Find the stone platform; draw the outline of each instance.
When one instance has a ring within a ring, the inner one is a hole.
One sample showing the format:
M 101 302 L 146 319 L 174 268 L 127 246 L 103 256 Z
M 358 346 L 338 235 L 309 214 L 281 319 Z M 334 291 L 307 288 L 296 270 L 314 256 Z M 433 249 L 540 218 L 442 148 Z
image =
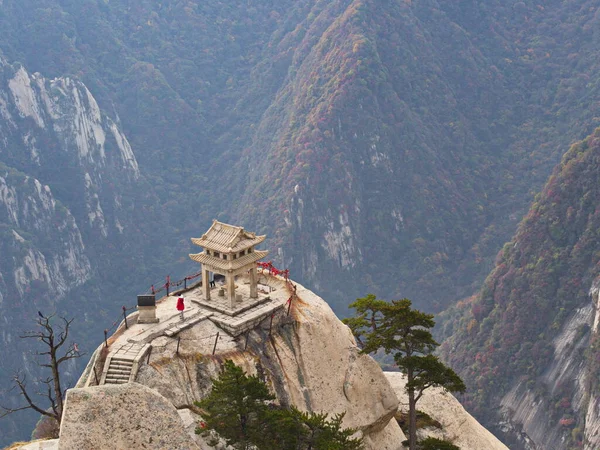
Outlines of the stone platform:
M 290 296 L 285 280 L 258 272 L 258 298 L 250 298 L 249 277 L 239 276 L 236 282 L 236 292 L 241 298 L 235 303 L 234 308 L 230 308 L 227 297 L 218 295 L 219 290 L 225 288 L 219 283 L 211 289 L 211 299 L 204 298 L 201 285 L 197 285 L 182 293 L 185 300 L 185 308 L 182 320 L 176 308 L 179 292 L 175 292 L 156 301 L 156 313 L 157 323 L 139 323 L 135 320 L 130 320 L 128 329 L 121 329 L 114 335 L 118 337 L 110 345 L 110 351 L 104 366 L 100 383 L 125 383 L 135 381 L 137 370 L 142 358 L 151 350 L 154 341 L 162 338 L 161 345 L 165 345 L 163 341 L 177 340 L 180 332 L 196 326 L 203 327 L 202 322 L 207 321 L 222 331 L 221 340 L 228 334 L 232 340 L 244 333 L 263 324 L 263 328 L 269 326 L 270 316 L 285 314 L 286 302 Z
M 260 325 L 261 322 L 271 315 L 276 313 L 284 308 L 284 304 L 279 301 L 275 301 L 269 298 L 252 308 L 240 312 L 234 316 L 221 313 L 215 313 L 211 316 L 211 320 L 234 337 L 238 336 L 243 333 Z
M 236 293 L 241 297 L 231 309 L 226 294 L 222 296 L 217 295 L 223 286 L 218 284 L 211 289 L 210 299 L 205 299 L 201 289 L 195 289 L 184 294 L 186 302 L 190 301 L 201 309 L 213 312 L 209 319 L 233 336 L 237 336 L 257 326 L 268 316 L 283 308 L 289 296 L 284 282 L 276 278 L 269 278 L 265 275 L 259 275 L 259 280 L 264 281 L 257 286 L 258 298 L 250 298 L 250 291 L 249 280 L 241 276 L 236 282 Z
M 201 307 L 216 311 L 229 316 L 236 316 L 260 305 L 271 301 L 270 293 L 272 288 L 266 285 L 259 285 L 258 298 L 250 298 L 250 290 L 248 282 L 236 282 L 236 293 L 240 298 L 231 309 L 226 293 L 220 296 L 219 291 L 224 291 L 224 286 L 218 284 L 216 287 L 211 288 L 210 299 L 205 299 L 201 289 L 197 289 L 184 294 L 185 298 L 197 304 Z

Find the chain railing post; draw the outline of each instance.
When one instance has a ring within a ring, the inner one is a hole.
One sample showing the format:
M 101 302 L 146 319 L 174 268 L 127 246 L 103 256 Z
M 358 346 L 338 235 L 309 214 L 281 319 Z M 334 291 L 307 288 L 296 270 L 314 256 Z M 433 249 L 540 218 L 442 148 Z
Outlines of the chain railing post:
M 216 350 L 217 344 L 219 337 L 219 332 L 217 332 L 217 333 L 213 349 L 212 354 L 213 355 L 214 355 Z

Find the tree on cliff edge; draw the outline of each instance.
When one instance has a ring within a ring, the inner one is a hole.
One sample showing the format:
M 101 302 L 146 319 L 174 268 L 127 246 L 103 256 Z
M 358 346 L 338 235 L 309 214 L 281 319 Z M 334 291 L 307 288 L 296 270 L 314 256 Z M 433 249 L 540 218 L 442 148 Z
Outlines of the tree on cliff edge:
M 61 316 L 62 325 L 56 325 L 52 323 L 55 314 L 46 317 L 39 311 L 39 318 L 35 321 L 38 329 L 25 332 L 18 337 L 25 339 L 36 339 L 43 343 L 43 350 L 36 353 L 42 357 L 43 361 L 38 362 L 38 366 L 50 369 L 51 375 L 45 379 L 37 380 L 44 387 L 41 391 L 32 393 L 27 387 L 26 376 L 22 373 L 16 373 L 13 377 L 14 388 L 25 400 L 25 405 L 15 408 L 0 406 L 0 418 L 21 410 L 32 409 L 42 415 L 54 419 L 59 427 L 62 418 L 64 399 L 64 392 L 61 385 L 60 365 L 69 360 L 83 356 L 74 343 L 67 343 L 70 326 L 74 319 L 68 320 Z M 66 350 L 62 350 L 66 343 Z M 40 404 L 39 397 L 43 399 Z
M 406 389 L 409 397 L 409 450 L 416 450 L 416 405 L 426 389 L 433 386 L 438 386 L 452 392 L 463 392 L 467 389 L 460 377 L 450 368 L 446 366 L 432 353 L 439 344 L 433 339 L 430 330 L 435 324 L 433 316 L 411 308 L 412 303 L 409 299 L 395 300 L 390 303 L 377 299 L 371 294 L 357 300 L 349 306 L 356 310 L 356 316 L 343 320 L 351 329 L 363 346 L 362 353 L 371 353 L 383 348 L 387 354 L 392 353 L 398 367 L 407 377 Z
M 203 416 L 207 428 L 216 430 L 229 444 L 241 449 L 249 448 L 263 432 L 263 426 L 268 409 L 266 402 L 275 398 L 269 391 L 266 385 L 256 376 L 247 376 L 241 367 L 234 364 L 231 360 L 226 360 L 222 371 L 218 378 L 214 379 L 211 394 L 195 404 L 203 410 Z
M 256 376 L 247 376 L 242 368 L 227 360 L 219 377 L 214 379 L 211 394 L 194 404 L 199 407 L 204 421 L 196 431 L 199 435 L 213 429 L 230 445 L 239 450 L 255 449 L 266 450 L 274 449 L 283 450 L 359 450 L 363 448 L 361 438 L 352 437 L 357 430 L 341 428 L 344 414 L 336 414 L 330 420 L 327 413 L 303 412 L 294 407 L 282 407 L 272 403 L 275 398 L 269 391 L 267 385 Z

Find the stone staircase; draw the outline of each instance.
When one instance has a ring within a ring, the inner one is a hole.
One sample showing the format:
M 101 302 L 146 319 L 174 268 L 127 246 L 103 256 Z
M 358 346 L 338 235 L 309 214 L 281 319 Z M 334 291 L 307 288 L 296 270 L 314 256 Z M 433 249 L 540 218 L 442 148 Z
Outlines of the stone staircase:
M 123 358 L 113 357 L 110 362 L 106 375 L 105 380 L 105 384 L 117 384 L 128 383 L 130 379 L 131 375 L 133 369 L 134 361 Z
M 128 342 L 109 354 L 105 363 L 100 385 L 107 384 L 121 384 L 134 381 L 139 367 L 139 362 L 151 347 L 150 345 L 141 343 Z

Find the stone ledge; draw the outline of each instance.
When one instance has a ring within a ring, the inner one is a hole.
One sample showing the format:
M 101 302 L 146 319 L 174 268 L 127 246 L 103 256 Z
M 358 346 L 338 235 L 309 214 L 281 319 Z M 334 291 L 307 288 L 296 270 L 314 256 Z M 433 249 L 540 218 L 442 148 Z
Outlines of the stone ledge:
M 272 314 L 277 314 L 278 310 L 283 310 L 283 305 L 278 304 L 273 306 L 273 308 L 266 308 L 249 318 L 242 320 L 233 320 L 228 317 L 220 317 L 216 315 L 213 316 L 209 319 L 212 321 L 233 337 L 237 337 L 245 332 L 258 326 L 268 317 Z
M 222 305 L 212 299 L 210 300 L 205 300 L 204 298 L 192 299 L 192 302 L 202 307 L 232 316 L 236 316 L 257 306 L 271 301 L 271 297 L 267 296 L 262 298 L 252 299 L 246 299 L 244 300 L 232 310 L 227 306 Z
M 175 324 L 168 328 L 164 330 L 164 336 L 172 337 L 176 335 L 180 332 L 198 323 L 203 320 L 211 317 L 212 313 L 205 314 L 201 312 L 193 316 L 189 319 Z

